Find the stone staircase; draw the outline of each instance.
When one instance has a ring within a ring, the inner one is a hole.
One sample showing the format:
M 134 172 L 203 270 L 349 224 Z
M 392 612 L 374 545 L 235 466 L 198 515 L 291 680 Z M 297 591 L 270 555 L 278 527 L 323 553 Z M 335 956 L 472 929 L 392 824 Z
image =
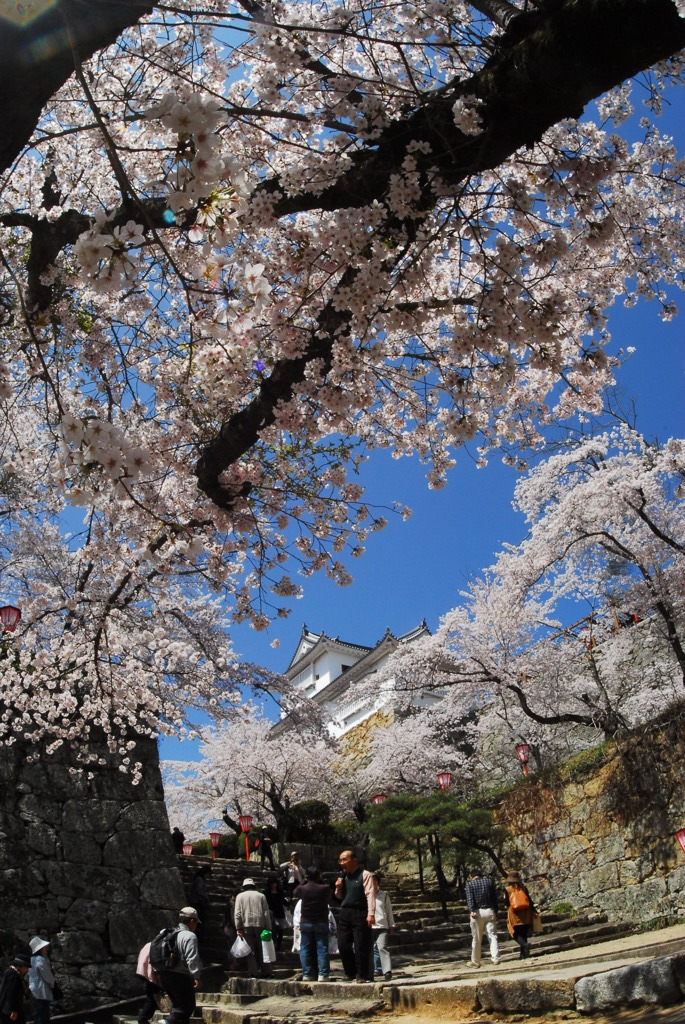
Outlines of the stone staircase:
M 207 883 L 210 900 L 200 951 L 208 968 L 203 979 L 203 992 L 198 995 L 198 1010 L 205 1024 L 276 1024 L 295 1021 L 304 1023 L 326 1017 L 328 1024 L 372 1016 L 395 1002 L 387 983 L 361 986 L 343 981 L 339 958 L 332 957 L 332 981 L 323 983 L 300 982 L 299 957 L 291 952 L 291 932 L 285 934 L 282 950 L 269 978 L 251 979 L 241 972 L 228 971 L 228 940 L 220 930 L 228 898 L 240 891 L 244 877 L 253 877 L 259 889 L 265 887 L 270 871 L 261 872 L 258 863 L 233 860 L 216 860 L 196 856 L 180 858 L 182 877 L 188 895 L 193 873 L 204 864 L 212 863 L 212 874 Z M 386 876 L 384 883 L 393 904 L 396 926 L 391 941 L 393 984 L 421 983 L 438 969 L 459 973 L 469 959 L 471 938 L 466 904 L 451 898 L 447 901 L 448 920 L 444 916 L 437 889 L 427 886 L 423 894 L 414 878 Z M 551 953 L 593 945 L 631 932 L 629 925 L 611 924 L 601 915 L 578 915 L 572 918 L 546 913 L 543 906 L 544 932 L 533 939 L 533 963 Z M 501 959 L 513 968 L 519 953 L 500 924 Z

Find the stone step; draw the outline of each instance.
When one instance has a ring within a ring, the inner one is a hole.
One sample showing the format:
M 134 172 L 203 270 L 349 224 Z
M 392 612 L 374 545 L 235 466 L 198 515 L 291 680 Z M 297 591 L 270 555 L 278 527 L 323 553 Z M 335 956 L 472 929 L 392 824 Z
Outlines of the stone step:
M 550 934 L 544 933 L 534 936 L 531 940 L 534 949 L 548 953 L 597 944 L 609 938 L 617 938 L 632 931 L 631 926 L 618 924 L 600 924 L 591 927 L 557 931 Z M 405 956 L 412 954 L 416 960 L 434 960 L 439 958 L 441 953 L 462 951 L 464 956 L 468 957 L 470 951 L 471 939 L 470 933 L 465 936 L 449 938 L 436 942 L 390 946 L 391 955 Z M 500 946 L 513 940 L 504 929 L 499 935 Z
M 293 979 L 255 979 L 231 977 L 220 994 L 201 994 L 198 998 L 204 1024 L 269 1024 L 275 1024 L 285 1019 L 303 1021 L 317 1021 L 324 1017 L 331 1024 L 336 1019 L 348 1021 L 352 1018 L 372 1016 L 385 1007 L 385 1002 L 370 985 L 360 986 L 330 982 L 304 982 Z M 368 995 L 359 989 L 367 989 Z

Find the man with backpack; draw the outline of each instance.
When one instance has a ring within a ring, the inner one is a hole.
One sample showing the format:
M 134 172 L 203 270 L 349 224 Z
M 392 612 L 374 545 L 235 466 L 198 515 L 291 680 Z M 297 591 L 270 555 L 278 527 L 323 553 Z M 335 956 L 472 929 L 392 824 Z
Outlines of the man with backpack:
M 195 991 L 200 986 L 201 966 L 196 930 L 199 923 L 198 911 L 188 905 L 180 910 L 178 927 L 169 934 L 167 929 L 152 941 L 150 951 L 150 964 L 158 975 L 160 984 L 171 1000 L 172 1010 L 167 1016 L 167 1024 L 188 1024 L 196 1008 Z

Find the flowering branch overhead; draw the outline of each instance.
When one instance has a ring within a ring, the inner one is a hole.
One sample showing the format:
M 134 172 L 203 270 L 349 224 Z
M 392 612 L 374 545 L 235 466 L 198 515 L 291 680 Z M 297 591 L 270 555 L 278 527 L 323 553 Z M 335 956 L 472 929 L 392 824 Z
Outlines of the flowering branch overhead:
M 198 702 L 232 691 L 225 676 L 234 663 L 214 646 L 232 618 L 262 628 L 286 613 L 308 575 L 321 570 L 343 586 L 352 580 L 343 555 L 358 556 L 387 519 L 366 505 L 358 471 L 368 452 L 380 448 L 424 461 L 429 487 L 444 486 L 460 445 L 476 440 L 481 463 L 497 448 L 513 453 L 541 443 L 548 427 L 571 416 L 597 414 L 616 362 L 607 355 L 609 306 L 652 296 L 665 319 L 676 314 L 670 291 L 685 269 L 682 162 L 654 122 L 665 91 L 680 79 L 685 22 L 672 0 L 576 0 L 374 3 L 273 2 L 148 4 L 137 0 L 63 0 L 0 14 L 0 104 L 5 116 L 0 152 L 0 464 L 4 589 L 25 601 L 25 635 L 40 621 L 60 686 L 78 664 L 78 686 L 102 695 L 92 719 L 122 705 L 128 722 L 143 692 L 166 695 L 148 704 L 147 723 L 171 720 L 169 680 L 182 678 L 179 654 L 160 678 L 151 667 L 158 638 L 137 649 L 136 701 L 124 696 L 125 620 L 155 606 L 163 622 L 174 618 L 162 596 L 163 587 L 224 600 L 227 608 L 188 644 L 206 669 Z M 649 118 L 626 140 L 618 129 L 633 111 L 629 78 L 642 71 Z M 50 543 L 68 582 L 45 582 Z M 33 593 L 28 566 L 38 565 L 41 584 Z M 59 632 L 76 624 L 79 641 Z M 578 120 L 591 99 L 598 110 Z

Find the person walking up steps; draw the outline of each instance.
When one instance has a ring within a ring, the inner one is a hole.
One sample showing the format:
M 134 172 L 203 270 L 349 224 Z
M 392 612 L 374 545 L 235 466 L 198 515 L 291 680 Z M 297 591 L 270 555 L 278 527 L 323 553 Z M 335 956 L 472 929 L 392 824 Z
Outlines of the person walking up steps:
M 381 888 L 383 875 L 380 870 L 373 873 L 378 886 L 376 893 L 375 916 L 375 923 L 372 930 L 374 942 L 374 976 L 383 976 L 386 981 L 391 980 L 392 976 L 392 965 L 390 953 L 387 946 L 388 936 L 394 929 L 395 925 L 392 907 L 388 893 Z
M 264 977 L 272 972 L 269 965 L 264 963 L 263 956 L 261 934 L 263 930 L 271 931 L 271 918 L 267 900 L 263 893 L 257 891 L 254 880 L 250 878 L 244 878 L 242 885 L 242 891 L 236 896 L 234 913 L 236 933 L 245 939 L 251 949 L 251 953 L 248 957 L 248 972 L 253 978 L 260 974 Z
M 489 877 L 484 877 L 479 869 L 475 868 L 470 871 L 470 878 L 465 887 L 466 900 L 470 914 L 470 924 L 472 936 L 472 946 L 471 959 L 466 966 L 479 968 L 481 963 L 481 953 L 483 934 L 487 934 L 493 964 L 497 965 L 500 961 L 499 948 L 496 929 L 497 925 L 498 904 L 497 891 L 493 880 Z
M 187 906 L 182 908 L 179 914 L 179 922 L 175 935 L 176 958 L 173 967 L 159 971 L 159 983 L 172 1002 L 172 1010 L 167 1016 L 167 1024 L 189 1024 L 190 1019 L 195 1013 L 196 1006 L 195 991 L 199 988 L 202 967 L 199 955 L 198 939 L 196 933 L 199 922 L 198 911 L 193 907 Z
M 300 916 L 300 955 L 302 970 L 302 980 L 307 981 L 317 980 L 321 982 L 329 980 L 330 974 L 330 961 L 328 944 L 329 936 L 329 907 L 330 887 L 322 879 L 318 866 L 309 866 L 306 870 L 306 881 L 294 889 L 293 898 L 301 901 Z
M 505 880 L 505 903 L 507 907 L 507 927 L 510 934 L 519 947 L 519 959 L 528 959 L 530 955 L 529 937 L 532 931 L 533 919 L 536 913 L 536 909 L 526 887 L 522 882 L 520 873 L 514 870 L 509 871 Z

